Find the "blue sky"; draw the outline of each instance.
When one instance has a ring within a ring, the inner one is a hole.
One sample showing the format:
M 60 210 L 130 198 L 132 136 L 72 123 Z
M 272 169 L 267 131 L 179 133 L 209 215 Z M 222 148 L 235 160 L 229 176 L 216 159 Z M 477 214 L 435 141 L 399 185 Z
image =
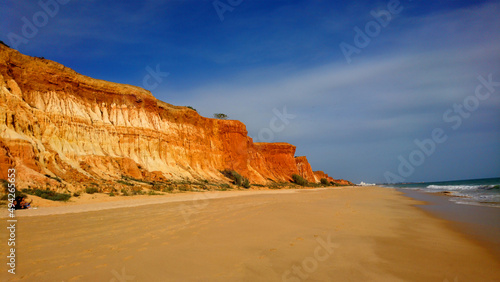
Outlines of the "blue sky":
M 329 1 L 321 0 L 299 1 L 227 1 L 112 1 L 42 0 L 53 13 L 44 18 L 43 13 L 47 13 L 37 1 L 1 1 L 0 40 L 26 54 L 54 60 L 90 77 L 149 88 L 158 99 L 177 105 L 192 105 L 204 117 L 219 111 L 245 123 L 250 135 L 257 141 L 289 142 L 297 146 L 297 155 L 306 155 L 315 170 L 323 170 L 335 178 L 343 178 L 358 182 L 387 182 L 393 179 L 408 181 L 426 181 L 494 177 L 500 176 L 500 86 L 482 86 L 480 100 L 474 91 L 481 83 L 478 76 L 500 82 L 500 1 L 408 1 Z M 143 84 L 149 68 L 169 74 L 156 83 Z M 271 126 L 271 120 L 285 108 L 295 118 Z M 422 140 L 432 139 L 435 129 L 442 130 L 441 142 L 432 146 Z M 342 42 L 358 49 L 347 59 L 340 47 Z M 26 20 L 35 25 L 36 31 L 23 29 Z M 414 139 L 425 143 L 428 147 L 420 148 Z M 375 21 L 373 14 L 380 16 L 385 22 Z M 358 28 L 364 33 L 355 41 Z

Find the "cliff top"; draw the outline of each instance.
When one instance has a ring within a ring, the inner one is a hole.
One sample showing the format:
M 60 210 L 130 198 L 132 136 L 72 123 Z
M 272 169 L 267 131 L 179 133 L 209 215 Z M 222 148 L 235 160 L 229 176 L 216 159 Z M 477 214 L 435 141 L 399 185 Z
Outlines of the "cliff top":
M 39 57 L 33 57 L 22 54 L 4 44 L 0 44 L 0 71 L 3 75 L 9 67 L 12 71 L 8 74 L 17 81 L 26 82 L 29 77 L 30 83 L 23 83 L 20 85 L 21 89 L 31 91 L 46 91 L 55 90 L 53 91 L 63 90 L 57 88 L 58 84 L 67 84 L 64 86 L 75 86 L 84 89 L 99 89 L 111 93 L 119 93 L 133 95 L 139 98 L 153 98 L 152 92 L 136 86 L 111 82 L 106 81 L 89 77 L 78 73 L 72 69 L 53 61 Z

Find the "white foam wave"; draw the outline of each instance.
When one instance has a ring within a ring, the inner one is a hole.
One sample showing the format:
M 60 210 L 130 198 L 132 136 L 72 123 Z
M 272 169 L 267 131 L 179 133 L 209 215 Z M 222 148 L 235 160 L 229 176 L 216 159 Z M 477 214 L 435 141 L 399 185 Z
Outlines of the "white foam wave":
M 477 190 L 485 186 L 477 185 L 429 185 L 425 188 L 431 189 L 448 190 Z

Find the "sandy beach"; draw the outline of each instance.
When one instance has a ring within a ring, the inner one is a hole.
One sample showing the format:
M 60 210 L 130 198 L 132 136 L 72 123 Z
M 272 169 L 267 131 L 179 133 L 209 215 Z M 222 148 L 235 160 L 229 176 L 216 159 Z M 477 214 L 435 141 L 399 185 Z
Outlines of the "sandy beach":
M 430 215 L 414 205 L 422 203 L 404 196 L 396 190 L 376 187 L 357 187 L 336 189 L 246 191 L 181 194 L 165 197 L 159 196 L 106 203 L 93 203 L 42 208 L 19 212 L 16 233 L 16 275 L 9 274 L 4 263 L 0 280 L 5 281 L 424 281 L 500 281 L 500 263 L 483 244 L 451 228 L 449 222 Z M 1 256 L 6 260 L 7 232 L 1 232 Z

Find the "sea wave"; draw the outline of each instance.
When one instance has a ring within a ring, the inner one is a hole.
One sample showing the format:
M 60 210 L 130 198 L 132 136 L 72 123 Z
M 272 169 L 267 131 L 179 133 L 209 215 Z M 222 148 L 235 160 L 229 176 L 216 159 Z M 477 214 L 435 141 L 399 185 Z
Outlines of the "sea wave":
M 498 189 L 498 185 L 429 185 L 425 188 L 431 189 L 448 190 L 485 190 Z

